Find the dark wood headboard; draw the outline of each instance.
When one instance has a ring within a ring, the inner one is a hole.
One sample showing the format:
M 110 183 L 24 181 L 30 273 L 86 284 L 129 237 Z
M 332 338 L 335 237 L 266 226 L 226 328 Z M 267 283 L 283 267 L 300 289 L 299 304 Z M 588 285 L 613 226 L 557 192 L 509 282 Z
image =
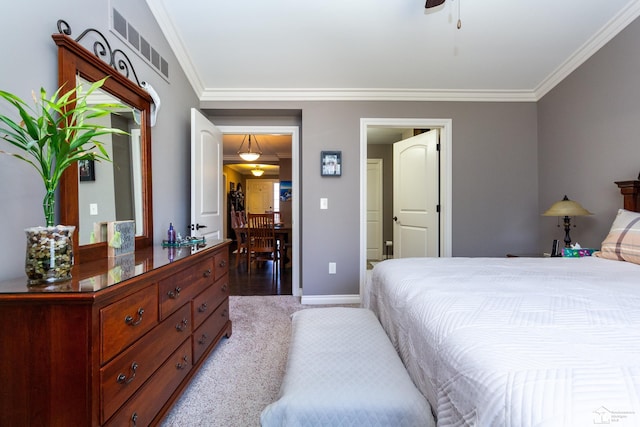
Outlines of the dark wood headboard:
M 624 198 L 624 209 L 636 212 L 640 212 L 640 180 L 632 180 L 630 181 L 621 181 L 615 182 L 618 186 Z

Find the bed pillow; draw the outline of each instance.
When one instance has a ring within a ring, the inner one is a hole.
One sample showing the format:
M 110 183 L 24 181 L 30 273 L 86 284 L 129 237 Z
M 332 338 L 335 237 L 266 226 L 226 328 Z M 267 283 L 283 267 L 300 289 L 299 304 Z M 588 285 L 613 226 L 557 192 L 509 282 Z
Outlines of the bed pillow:
M 618 213 L 612 225 L 608 235 L 602 243 L 601 251 L 596 253 L 596 256 L 613 260 L 621 260 L 630 262 L 640 264 L 640 213 L 619 209 Z

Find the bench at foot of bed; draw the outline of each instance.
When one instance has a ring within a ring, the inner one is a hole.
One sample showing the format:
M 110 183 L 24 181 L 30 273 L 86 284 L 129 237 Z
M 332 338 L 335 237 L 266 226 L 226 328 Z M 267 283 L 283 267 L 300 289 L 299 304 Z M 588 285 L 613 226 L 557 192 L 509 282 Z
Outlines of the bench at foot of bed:
M 262 427 L 286 426 L 436 426 L 426 400 L 414 385 L 396 352 L 374 314 L 369 309 L 333 307 L 307 309 L 296 312 L 292 317 L 292 335 L 286 371 L 278 400 L 265 408 L 261 415 Z

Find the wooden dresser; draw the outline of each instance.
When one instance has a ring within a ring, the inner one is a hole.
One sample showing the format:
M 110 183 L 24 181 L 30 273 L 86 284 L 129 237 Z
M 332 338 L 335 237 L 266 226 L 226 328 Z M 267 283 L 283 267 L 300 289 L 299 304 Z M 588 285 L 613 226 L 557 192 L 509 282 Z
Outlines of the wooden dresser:
M 179 396 L 208 355 L 222 337 L 231 335 L 228 298 L 228 241 L 210 242 L 203 248 L 153 248 L 130 255 L 74 266 L 73 281 L 49 289 L 27 288 L 26 278 L 0 282 L 0 426 L 144 426 L 158 424 Z

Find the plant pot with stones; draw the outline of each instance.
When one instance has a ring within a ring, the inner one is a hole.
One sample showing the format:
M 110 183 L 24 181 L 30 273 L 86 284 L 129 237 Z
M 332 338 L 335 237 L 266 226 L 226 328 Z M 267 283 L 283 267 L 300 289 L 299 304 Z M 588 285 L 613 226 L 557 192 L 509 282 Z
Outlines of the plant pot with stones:
M 54 283 L 71 279 L 71 270 L 73 266 L 73 233 L 76 226 L 65 226 L 59 225 L 50 227 L 32 227 L 25 229 L 27 241 L 26 248 L 25 271 L 27 275 L 29 285 L 37 285 L 45 283 Z

